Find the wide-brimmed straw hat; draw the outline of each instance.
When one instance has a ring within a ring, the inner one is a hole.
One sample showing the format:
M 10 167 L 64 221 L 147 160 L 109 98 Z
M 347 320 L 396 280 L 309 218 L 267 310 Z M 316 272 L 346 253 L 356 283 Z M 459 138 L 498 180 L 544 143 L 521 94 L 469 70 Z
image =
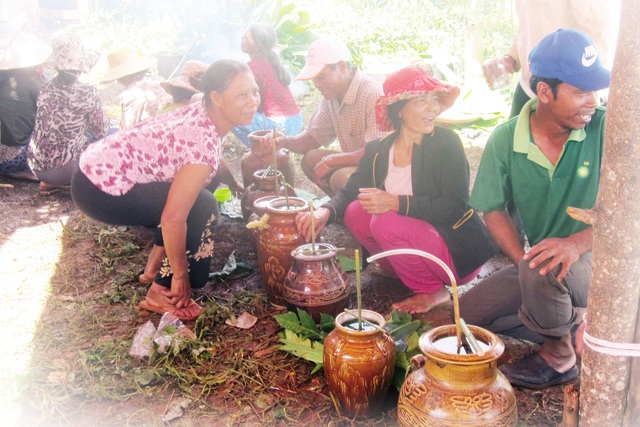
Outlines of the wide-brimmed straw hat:
M 172 88 L 181 88 L 194 93 L 194 94 L 201 91 L 200 86 L 202 78 L 209 66 L 207 63 L 196 60 L 190 60 L 185 62 L 178 76 L 168 81 L 160 83 L 160 86 L 170 94 Z
M 384 95 L 379 98 L 375 107 L 376 119 L 376 123 L 379 130 L 386 132 L 394 130 L 392 122 L 388 116 L 388 106 L 396 102 L 422 96 L 429 93 L 437 92 L 441 113 L 453 105 L 460 92 L 458 87 L 450 86 L 443 83 L 436 79 L 431 77 L 425 69 L 418 67 L 407 67 L 393 73 L 386 78 L 383 84 L 383 89 Z
M 0 54 L 0 70 L 6 70 L 17 69 L 36 66 L 42 64 L 52 52 L 51 47 L 38 39 L 37 37 L 31 34 L 20 31 L 15 34 L 3 48 Z
M 108 56 L 109 69 L 102 78 L 102 82 L 110 82 L 135 73 L 149 69 L 156 63 L 156 59 L 145 56 L 140 53 L 128 48 L 126 48 L 110 53 Z
M 96 65 L 100 55 L 96 52 L 85 48 L 77 35 L 73 34 L 64 34 L 53 40 L 52 45 L 53 53 L 46 61 L 44 65 L 55 70 L 73 70 L 88 73 Z

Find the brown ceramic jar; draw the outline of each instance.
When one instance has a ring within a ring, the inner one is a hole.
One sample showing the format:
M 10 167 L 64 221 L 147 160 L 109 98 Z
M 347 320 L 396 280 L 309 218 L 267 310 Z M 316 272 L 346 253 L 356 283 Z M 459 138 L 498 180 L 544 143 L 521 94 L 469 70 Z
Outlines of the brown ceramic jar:
M 399 425 L 403 427 L 442 426 L 452 427 L 459 426 L 516 426 L 518 421 L 516 401 L 512 387 L 504 376 L 497 368 L 497 360 L 504 351 L 504 344 L 496 335 L 485 329 L 476 326 L 468 325 L 484 351 L 484 355 L 457 353 L 457 342 L 455 325 L 445 325 L 430 330 L 421 336 L 419 346 L 424 355 L 413 356 L 411 364 L 421 366 L 406 378 L 399 395 L 397 410 Z
M 392 381 L 395 367 L 395 344 L 390 335 L 365 324 L 365 330 L 359 331 L 356 316 L 343 312 L 335 318 L 335 328 L 324 340 L 323 361 L 324 375 L 330 390 L 338 405 L 341 415 L 352 417 L 370 417 L 378 414 Z M 368 310 L 362 310 L 362 317 L 384 329 L 386 323 L 384 317 L 378 313 Z
M 272 130 L 260 130 L 249 133 L 248 137 L 251 142 L 250 151 L 245 154 L 241 161 L 241 171 L 243 182 L 245 188 L 250 185 L 253 181 L 255 171 L 268 168 L 272 163 L 272 150 L 261 148 L 260 141 L 265 138 L 271 137 Z M 290 186 L 295 187 L 295 166 L 291 157 L 288 151 L 284 149 L 280 149 L 276 151 L 276 163 L 278 171 L 281 171 L 286 181 Z
M 308 204 L 304 199 L 293 197 L 288 198 L 289 207 L 285 197 L 277 197 L 267 203 L 266 209 L 269 216 L 268 227 L 258 232 L 258 261 L 268 299 L 272 303 L 283 306 L 286 304 L 283 295 L 283 287 L 285 278 L 293 263 L 291 252 L 296 248 L 304 243 L 304 237 L 298 232 L 295 222 L 295 217 L 298 212 L 308 210 Z
M 262 169 L 254 172 L 254 180 L 247 188 L 246 186 L 241 198 L 241 209 L 243 218 L 247 223 L 254 207 L 253 203 L 258 199 L 267 196 L 277 196 L 284 195 L 284 187 L 282 186 L 280 181 L 282 174 L 278 172 L 279 179 L 278 192 L 276 189 L 275 175 L 271 172 L 266 174 L 267 169 Z M 288 195 L 295 196 L 295 192 L 293 188 L 288 186 L 287 189 Z
M 311 315 L 316 322 L 320 322 L 321 313 L 329 314 L 334 317 L 343 312 L 348 307 L 350 294 L 350 284 L 346 273 L 340 265 L 336 257 L 337 253 L 334 246 L 326 243 L 315 243 L 315 252 L 312 244 L 307 244 L 300 246 L 290 253 L 293 258 L 293 264 L 284 282 L 283 297 L 289 309 L 295 311 L 296 307 L 304 310 Z

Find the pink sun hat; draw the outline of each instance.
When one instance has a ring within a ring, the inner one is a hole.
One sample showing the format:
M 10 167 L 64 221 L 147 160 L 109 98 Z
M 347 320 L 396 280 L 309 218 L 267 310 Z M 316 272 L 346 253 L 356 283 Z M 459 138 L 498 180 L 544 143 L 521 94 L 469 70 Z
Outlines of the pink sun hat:
M 451 107 L 454 103 L 460 92 L 458 87 L 447 85 L 434 78 L 431 77 L 425 69 L 418 67 L 407 67 L 393 73 L 386 78 L 383 84 L 383 89 L 384 95 L 379 98 L 375 105 L 376 122 L 378 129 L 384 132 L 394 131 L 393 123 L 388 116 L 388 106 L 396 102 L 422 96 L 429 93 L 437 92 L 440 106 L 440 113 Z

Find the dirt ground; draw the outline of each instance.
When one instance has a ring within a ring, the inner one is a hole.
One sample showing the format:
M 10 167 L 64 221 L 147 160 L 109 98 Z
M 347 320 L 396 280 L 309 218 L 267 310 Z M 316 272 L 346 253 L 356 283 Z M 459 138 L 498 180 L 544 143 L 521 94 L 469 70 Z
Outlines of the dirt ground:
M 216 234 L 216 254 L 210 271 L 219 271 L 233 250 L 238 260 L 247 262 L 255 270 L 246 277 L 215 283 L 199 298 L 205 310 L 204 320 L 186 324 L 199 335 L 191 351 L 208 356 L 207 363 L 194 363 L 195 356 L 182 354 L 141 361 L 127 354 L 136 330 L 149 319 L 157 325 L 160 316 L 140 313 L 134 308 L 147 290 L 135 280 L 143 267 L 153 231 L 145 228 L 110 227 L 89 220 L 76 210 L 67 191 L 48 197 L 38 196 L 36 183 L 0 177 L 0 271 L 5 296 L 0 301 L 4 341 L 0 349 L 0 383 L 0 406 L 5 425 L 51 426 L 114 425 L 148 426 L 165 425 L 176 411 L 171 426 L 207 425 L 397 425 L 396 412 L 397 393 L 391 390 L 380 417 L 357 421 L 341 417 L 334 408 L 321 372 L 311 374 L 312 364 L 278 350 L 278 325 L 272 316 L 283 312 L 267 303 L 257 263 L 257 253 L 249 241 L 242 221 L 222 216 Z M 522 426 L 555 426 L 562 418 L 563 388 L 555 387 L 542 391 L 516 390 L 520 421 Z M 389 315 L 392 303 L 410 295 L 410 291 L 398 281 L 376 277 L 366 269 L 362 272 L 363 307 Z M 331 225 L 323 236 L 328 242 L 351 249 L 358 246 L 341 225 Z M 522 357 L 532 350 L 532 345 L 503 337 L 508 347 L 500 362 Z M 224 324 L 225 319 L 239 315 L 246 310 L 258 318 L 256 326 L 246 331 Z M 443 307 L 419 318 L 435 326 L 449 322 L 449 307 Z M 238 178 L 242 147 L 227 146 L 224 154 Z M 473 141 L 466 144 L 472 170 L 476 167 L 482 150 Z M 498 257 L 487 264 L 482 275 L 490 274 L 506 262 Z M 299 178 L 296 186 L 311 192 L 317 192 L 309 182 Z M 350 307 L 357 305 L 353 289 Z M 349 273 L 351 282 L 355 284 L 355 273 Z

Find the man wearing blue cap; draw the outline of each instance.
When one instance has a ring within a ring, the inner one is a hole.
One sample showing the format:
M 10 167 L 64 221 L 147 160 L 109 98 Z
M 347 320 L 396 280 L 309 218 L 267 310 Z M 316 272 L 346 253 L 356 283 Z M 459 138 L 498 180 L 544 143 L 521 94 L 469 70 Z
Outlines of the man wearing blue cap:
M 577 379 L 576 355 L 571 340 L 571 328 L 580 322 L 586 309 L 591 270 L 592 228 L 569 217 L 566 213 L 567 206 L 589 209 L 596 203 L 604 141 L 604 108 L 598 107 L 596 91 L 609 87 L 610 72 L 603 67 L 590 39 L 578 30 L 560 29 L 541 40 L 528 57 L 532 74 L 530 85 L 538 97 L 525 104 L 520 115 L 497 127 L 491 136 L 484 151 L 469 204 L 482 213 L 492 237 L 513 264 L 488 277 L 463 295 L 460 301 L 461 316 L 469 323 L 497 332 L 542 343 L 540 350 L 519 362 L 502 366 L 501 370 L 513 385 L 537 389 Z M 505 206 L 512 200 L 520 213 L 525 232 L 532 247 L 525 253 Z

